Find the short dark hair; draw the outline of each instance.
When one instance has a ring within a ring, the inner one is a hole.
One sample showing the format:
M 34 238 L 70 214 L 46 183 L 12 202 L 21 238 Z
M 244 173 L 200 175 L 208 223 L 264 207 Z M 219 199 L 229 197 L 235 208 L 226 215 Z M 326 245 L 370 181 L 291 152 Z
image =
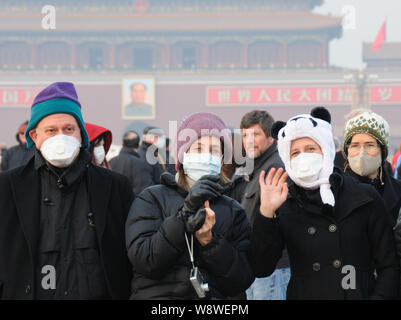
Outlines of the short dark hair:
M 123 140 L 127 139 L 128 137 L 132 137 L 132 135 L 136 135 L 134 136 L 139 137 L 139 135 L 136 131 L 132 130 L 130 130 L 126 132 L 123 136 Z
M 130 130 L 126 132 L 123 137 L 123 147 L 126 147 L 136 149 L 139 147 L 139 142 L 140 138 L 137 132 L 133 130 Z
M 273 117 L 267 112 L 263 110 L 254 110 L 247 113 L 243 116 L 241 120 L 240 127 L 241 129 L 245 129 L 249 128 L 254 125 L 259 124 L 262 128 L 266 136 L 267 137 L 272 136 L 270 132 L 273 125 L 274 121 Z
M 150 134 L 152 134 L 156 136 L 163 136 L 163 130 L 155 126 L 148 126 L 143 129 L 143 135 Z

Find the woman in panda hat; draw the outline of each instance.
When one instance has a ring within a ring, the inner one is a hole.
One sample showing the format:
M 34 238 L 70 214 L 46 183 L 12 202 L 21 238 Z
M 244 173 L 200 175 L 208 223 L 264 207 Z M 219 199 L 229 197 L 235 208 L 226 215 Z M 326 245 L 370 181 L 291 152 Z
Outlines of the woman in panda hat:
M 399 296 L 399 269 L 392 232 L 390 216 L 381 197 L 372 186 L 358 182 L 332 166 L 335 155 L 330 113 L 324 107 L 316 107 L 309 115 L 305 114 L 296 116 L 285 122 L 276 122 L 272 129 L 272 136 L 277 139 L 279 154 L 285 165 L 286 172 L 282 169 L 271 169 L 268 174 L 262 172 L 260 176 L 261 198 L 260 211 L 254 221 L 250 252 L 250 260 L 256 277 L 266 277 L 273 272 L 285 245 L 289 253 L 291 272 L 291 279 L 287 289 L 287 299 L 393 299 Z

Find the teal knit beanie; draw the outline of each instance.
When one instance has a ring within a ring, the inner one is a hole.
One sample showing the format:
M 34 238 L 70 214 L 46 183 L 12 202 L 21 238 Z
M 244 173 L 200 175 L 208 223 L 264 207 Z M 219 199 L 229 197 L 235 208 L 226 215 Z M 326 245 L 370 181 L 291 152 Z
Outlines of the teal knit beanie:
M 82 119 L 81 107 L 73 84 L 69 82 L 57 82 L 50 85 L 43 90 L 36 96 L 31 109 L 31 116 L 25 134 L 28 149 L 34 145 L 34 143 L 29 135 L 29 131 L 35 128 L 39 122 L 41 120 L 47 116 L 54 114 L 64 113 L 74 116 L 80 126 L 83 146 L 89 147 L 89 138 L 85 127 L 83 117 Z

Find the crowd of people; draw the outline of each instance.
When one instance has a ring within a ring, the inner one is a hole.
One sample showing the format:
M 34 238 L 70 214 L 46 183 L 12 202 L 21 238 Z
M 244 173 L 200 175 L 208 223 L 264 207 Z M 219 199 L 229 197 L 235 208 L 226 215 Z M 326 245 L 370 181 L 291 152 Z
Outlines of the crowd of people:
M 400 152 L 388 163 L 390 129 L 386 119 L 370 110 L 358 109 L 347 115 L 342 145 L 333 135 L 330 112 L 324 107 L 314 107 L 309 114 L 295 115 L 286 121 L 276 121 L 266 110 L 253 110 L 243 115 L 240 125 L 240 146 L 220 116 L 202 111 L 188 115 L 182 120 L 174 137 L 167 138 L 160 128 L 147 126 L 141 134 L 134 131 L 124 132 L 121 152 L 109 162 L 106 157 L 113 140 L 112 131 L 101 126 L 83 121 L 79 100 L 73 84 L 68 82 L 55 82 L 41 91 L 32 103 L 30 119 L 19 126 L 16 137 L 19 145 L 2 151 L 0 185 L 0 299 L 223 299 L 274 300 L 297 299 L 398 299 L 400 295 L 401 219 L 401 182 L 397 173 L 401 161 Z M 238 162 L 238 155 L 242 155 L 253 164 L 248 166 Z

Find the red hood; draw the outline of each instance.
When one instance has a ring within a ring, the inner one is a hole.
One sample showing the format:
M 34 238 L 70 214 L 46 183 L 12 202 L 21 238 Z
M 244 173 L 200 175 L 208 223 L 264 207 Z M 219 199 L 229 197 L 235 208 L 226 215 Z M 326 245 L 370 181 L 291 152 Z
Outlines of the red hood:
M 100 136 L 105 133 L 105 138 L 106 136 L 105 143 L 105 151 L 107 155 L 107 153 L 111 145 L 112 141 L 112 135 L 111 131 L 103 127 L 89 123 L 85 123 L 85 127 L 89 137 L 89 142 L 91 143 L 95 140 Z

